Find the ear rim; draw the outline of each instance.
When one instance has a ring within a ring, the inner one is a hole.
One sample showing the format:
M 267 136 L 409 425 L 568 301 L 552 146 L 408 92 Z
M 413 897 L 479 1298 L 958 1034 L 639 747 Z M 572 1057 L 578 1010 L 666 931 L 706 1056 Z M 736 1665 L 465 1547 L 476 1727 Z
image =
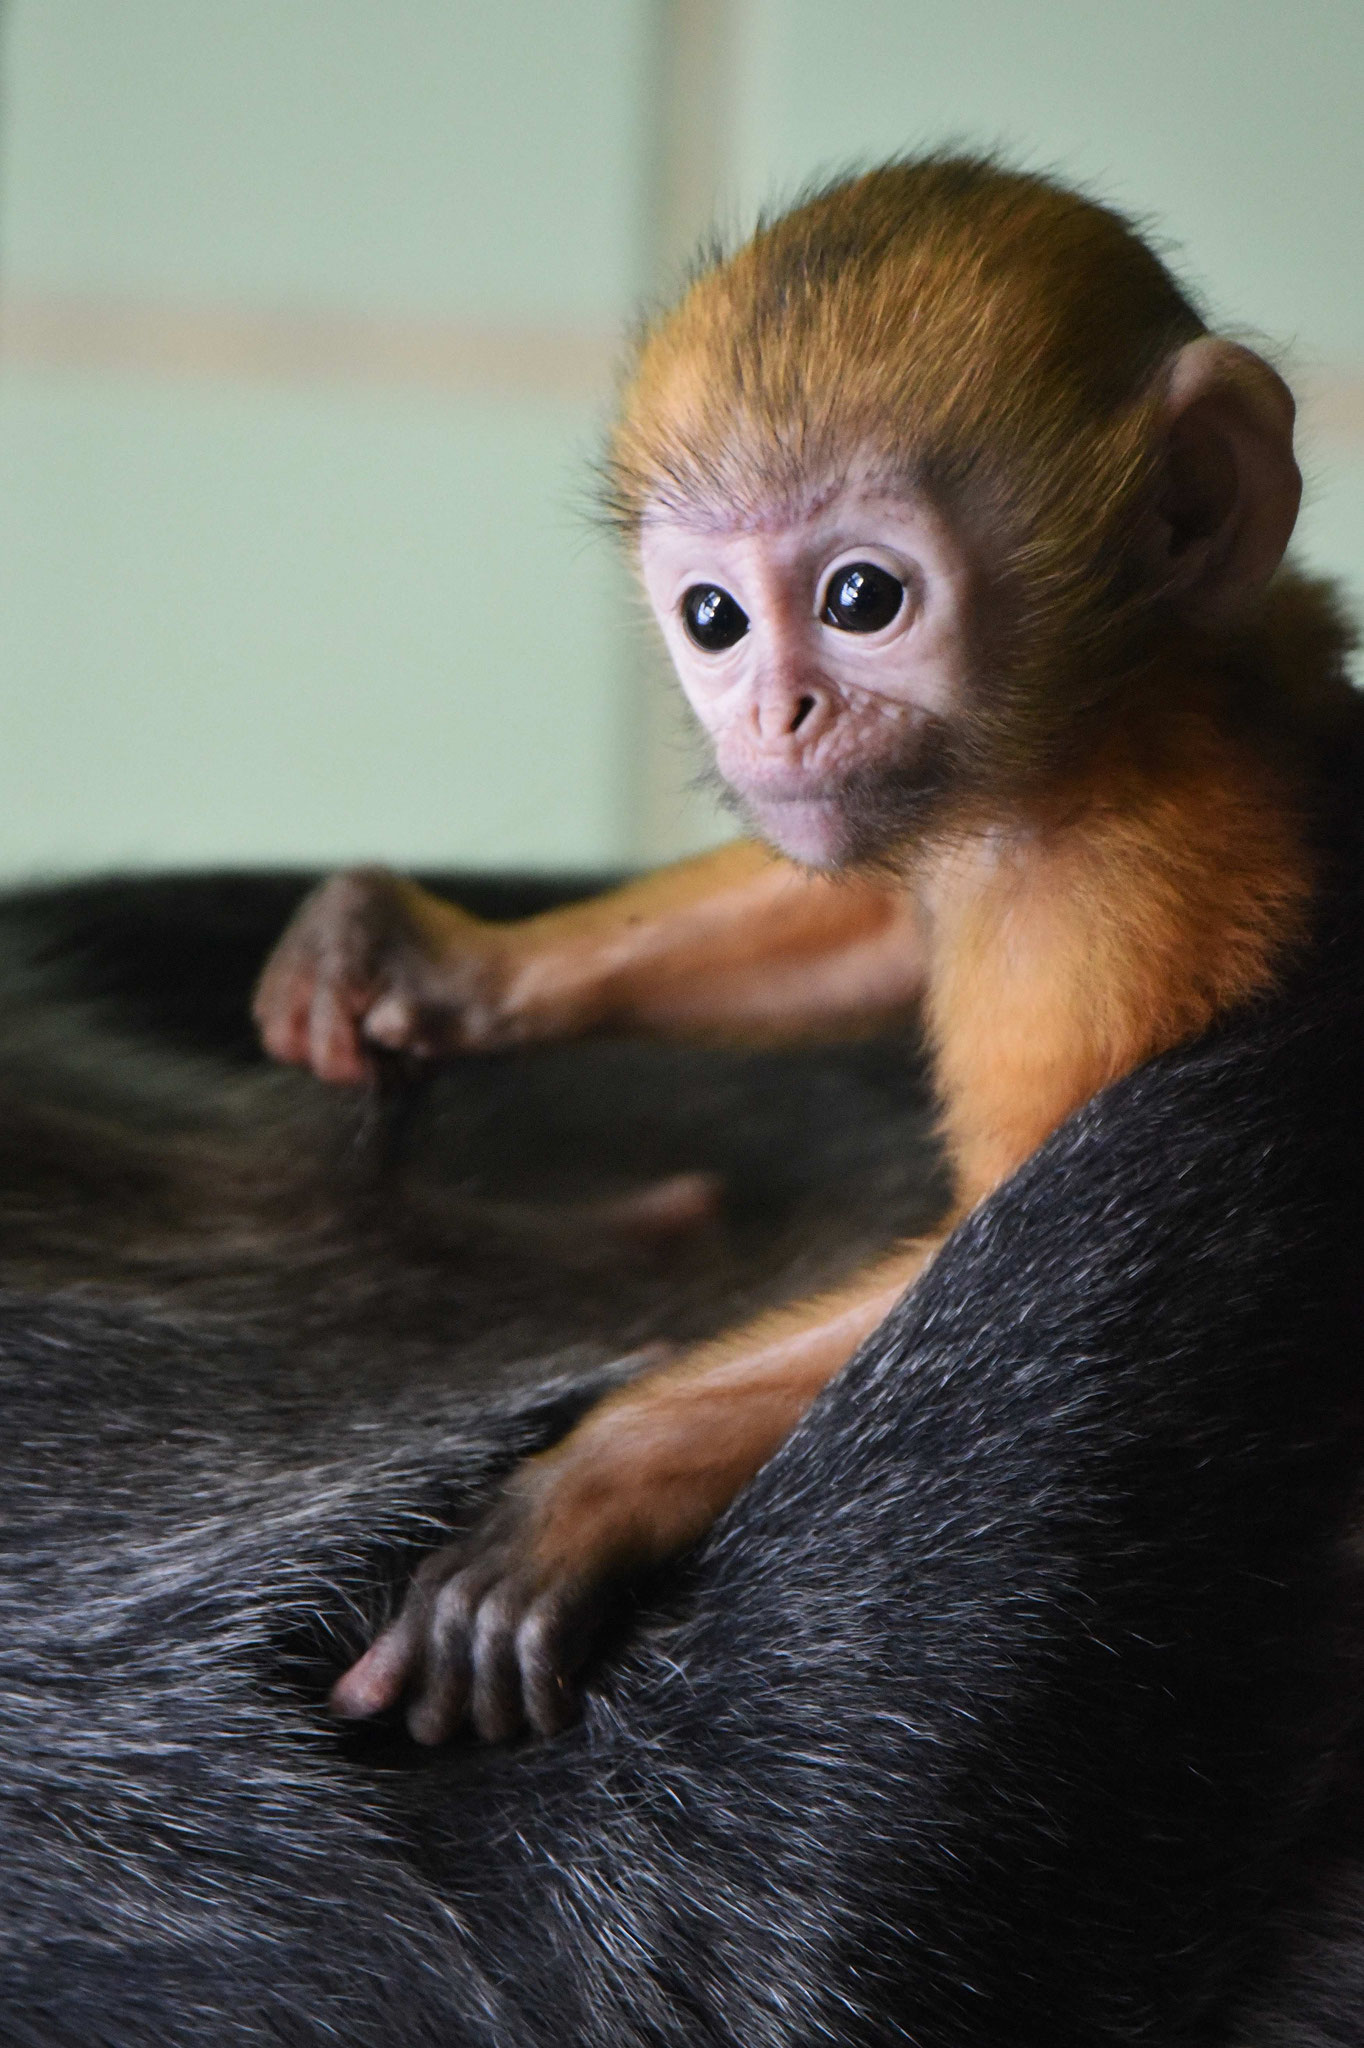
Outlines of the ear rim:
M 1236 501 L 1220 529 L 1196 548 L 1169 585 L 1170 595 L 1185 616 L 1199 625 L 1231 626 L 1253 610 L 1285 557 L 1297 519 L 1304 485 L 1292 444 L 1296 405 L 1290 389 L 1275 368 L 1252 349 L 1216 334 L 1205 334 L 1179 348 L 1167 367 L 1160 414 L 1163 445 L 1168 450 L 1174 429 L 1197 411 L 1212 430 L 1220 432 L 1238 476 Z

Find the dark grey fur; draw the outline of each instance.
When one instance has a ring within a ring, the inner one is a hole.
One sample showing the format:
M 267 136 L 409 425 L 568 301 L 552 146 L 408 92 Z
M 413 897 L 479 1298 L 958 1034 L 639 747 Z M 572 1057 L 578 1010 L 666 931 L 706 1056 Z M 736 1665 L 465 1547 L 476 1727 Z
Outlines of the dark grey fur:
M 346 2048 L 677 2048 L 914 2043 L 919 2048 L 1082 2048 L 1139 2043 L 1311 2048 L 1364 2043 L 1364 1834 L 1354 1782 L 1361 1300 L 1364 984 L 1353 849 L 1313 955 L 1284 997 L 1107 1091 L 980 1211 L 688 1564 L 648 1588 L 594 1680 L 583 1726 L 550 1745 L 418 1754 L 395 1731 L 340 1732 L 320 1704 L 423 1546 L 470 1517 L 510 1459 L 561 1430 L 622 1350 L 659 1331 L 686 1335 L 840 1268 L 932 1207 L 922 1103 L 898 1048 L 762 1061 L 588 1046 L 460 1069 L 402 1118 L 248 1066 L 239 1018 L 248 974 L 291 896 L 287 881 L 31 896 L 4 912 L 8 1049 L 0 1162 L 5 1580 L 0 1638 L 0 2040 L 19 2048 L 346 2044 Z M 727 1174 L 730 1227 L 663 1260 L 602 1245 L 557 1199 L 696 1164 Z

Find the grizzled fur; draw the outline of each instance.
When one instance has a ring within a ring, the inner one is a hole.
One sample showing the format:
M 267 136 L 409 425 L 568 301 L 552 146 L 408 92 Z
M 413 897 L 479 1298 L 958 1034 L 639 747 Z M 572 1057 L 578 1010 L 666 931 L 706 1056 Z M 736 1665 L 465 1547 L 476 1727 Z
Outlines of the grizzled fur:
M 0 2041 L 15 2048 L 347 2044 L 347 2048 L 681 2048 L 913 2042 L 920 2048 L 1081 2048 L 1136 2042 L 1315 2048 L 1364 2041 L 1364 1832 L 1355 1780 L 1355 1502 L 1359 1456 L 1364 997 L 1359 905 L 1343 900 L 1288 992 L 1098 1096 L 979 1210 L 687 1564 L 650 1586 L 592 1683 L 583 1725 L 550 1744 L 418 1753 L 395 1730 L 337 1730 L 320 1704 L 425 1545 L 470 1519 L 511 1460 L 562 1430 L 626 1348 L 660 1332 L 688 1335 L 849 1264 L 933 1206 L 921 1101 L 889 1049 L 754 1059 L 588 1046 L 457 1068 L 420 1101 L 357 1106 L 247 1064 L 236 1017 L 290 887 L 264 882 L 33 895 L 0 912 L 7 997 L 0 1210 L 4 1617 L 0 1638 Z M 726 1175 L 728 1229 L 667 1253 L 613 1245 L 564 1198 L 695 1165 Z

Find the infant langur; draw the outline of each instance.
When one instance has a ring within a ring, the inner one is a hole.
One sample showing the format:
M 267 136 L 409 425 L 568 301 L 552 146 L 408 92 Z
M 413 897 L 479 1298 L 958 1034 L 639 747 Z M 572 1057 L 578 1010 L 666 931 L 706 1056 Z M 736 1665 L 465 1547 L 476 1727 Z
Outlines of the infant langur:
M 581 905 L 508 926 L 489 926 L 382 872 L 335 877 L 305 903 L 265 970 L 256 1009 L 269 1051 L 335 1082 L 360 1082 L 378 1045 L 434 1058 L 596 1030 L 778 1042 L 886 1021 L 921 1006 L 961 1219 L 1097 1089 L 1272 985 L 1313 914 L 1310 794 L 1330 731 L 1349 715 L 1340 626 L 1326 592 L 1279 568 L 1299 506 L 1291 395 L 1273 368 L 1211 332 L 1155 256 L 1115 214 L 1043 181 L 968 160 L 899 163 L 833 186 L 704 271 L 641 343 L 606 460 L 608 506 L 636 559 L 679 677 L 753 837 Z M 437 1743 L 468 1719 L 485 1738 L 562 1726 L 609 1597 L 629 1576 L 694 1544 L 919 1273 L 938 1241 L 907 1243 L 834 1293 L 773 1315 L 640 1376 L 514 1475 L 482 1528 L 421 1566 L 398 1617 L 334 1688 L 338 1712 L 366 1717 L 405 1702 L 413 1735 Z

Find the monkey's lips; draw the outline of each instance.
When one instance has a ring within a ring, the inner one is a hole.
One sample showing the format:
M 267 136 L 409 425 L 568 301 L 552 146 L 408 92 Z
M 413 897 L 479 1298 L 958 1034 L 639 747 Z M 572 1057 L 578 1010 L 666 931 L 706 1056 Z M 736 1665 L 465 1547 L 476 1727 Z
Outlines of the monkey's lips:
M 761 838 L 798 863 L 815 869 L 898 866 L 901 857 L 941 820 L 954 783 L 953 764 L 943 731 L 935 720 L 925 725 L 918 747 L 839 775 L 736 778 L 725 785 L 725 800 Z

